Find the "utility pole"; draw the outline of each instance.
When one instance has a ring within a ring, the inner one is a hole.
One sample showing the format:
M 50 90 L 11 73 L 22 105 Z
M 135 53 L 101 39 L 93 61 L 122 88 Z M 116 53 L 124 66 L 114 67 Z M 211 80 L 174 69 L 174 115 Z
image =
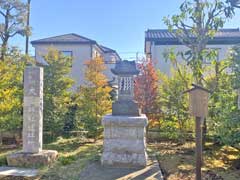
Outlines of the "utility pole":
M 139 52 L 136 52 L 136 62 L 138 62 L 139 58 Z
M 30 6 L 31 0 L 28 0 L 27 6 L 28 4 L 27 11 L 27 30 L 29 31 L 30 17 Z M 26 42 L 25 46 L 26 44 L 25 49 L 25 54 L 28 55 L 29 47 L 29 37 L 28 33 L 30 32 L 27 32 L 26 37 Z

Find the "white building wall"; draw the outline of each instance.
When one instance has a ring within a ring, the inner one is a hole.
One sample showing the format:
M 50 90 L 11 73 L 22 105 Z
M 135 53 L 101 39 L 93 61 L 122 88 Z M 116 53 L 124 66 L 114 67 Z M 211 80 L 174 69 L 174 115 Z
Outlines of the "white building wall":
M 83 84 L 84 80 L 84 66 L 85 68 L 84 62 L 91 59 L 91 45 L 80 45 L 62 44 L 58 44 L 50 45 L 40 44 L 34 46 L 35 48 L 35 57 L 38 62 L 43 62 L 44 60 L 43 56 L 47 54 L 49 49 L 50 48 L 54 48 L 58 50 L 59 51 L 72 51 L 72 59 L 73 57 L 72 65 L 72 69 L 70 75 L 70 76 L 75 82 L 75 86 L 74 84 L 73 89 L 76 89 L 81 84 Z
M 151 48 L 151 53 L 153 62 L 156 64 L 156 68 L 160 69 L 160 71 L 168 75 L 170 75 L 170 68 L 171 64 L 169 60 L 166 61 L 163 54 L 164 54 L 164 52 L 168 51 L 173 48 L 175 53 L 179 52 L 183 52 L 187 50 L 187 47 L 183 45 L 152 45 Z M 235 45 L 208 45 L 207 48 L 218 49 L 219 49 L 219 60 L 225 59 L 227 57 L 229 49 Z M 178 62 L 182 62 L 183 61 L 181 57 L 179 55 L 177 58 Z
M 45 61 L 44 60 L 43 56 L 47 54 L 49 48 L 54 48 L 58 50 L 59 51 L 72 51 L 73 60 L 72 69 L 70 75 L 70 76 L 73 80 L 74 78 L 75 84 L 73 88 L 74 89 L 78 88 L 79 86 L 80 85 L 84 83 L 84 71 L 85 65 L 83 64 L 87 61 L 85 60 L 90 60 L 96 56 L 97 55 L 101 55 L 104 59 L 104 61 L 109 61 L 110 55 L 106 54 L 102 54 L 102 53 L 99 48 L 93 45 L 93 46 L 89 44 L 56 44 L 52 45 L 42 44 L 38 44 L 33 46 L 35 49 L 35 57 L 38 62 L 42 63 Z M 107 69 L 103 72 L 107 77 L 110 80 L 112 80 L 114 76 L 111 72 L 110 69 L 115 67 L 115 64 L 111 64 L 107 63 L 106 65 Z

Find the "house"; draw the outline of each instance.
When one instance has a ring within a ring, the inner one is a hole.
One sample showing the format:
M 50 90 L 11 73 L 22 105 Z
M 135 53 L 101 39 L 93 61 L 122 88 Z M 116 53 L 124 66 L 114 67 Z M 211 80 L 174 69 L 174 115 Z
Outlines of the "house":
M 44 60 L 43 56 L 47 54 L 49 48 L 55 48 L 60 52 L 67 56 L 71 56 L 73 60 L 72 69 L 70 75 L 76 82 L 73 88 L 74 89 L 80 85 L 84 83 L 84 66 L 85 68 L 84 62 L 98 56 L 102 56 L 104 60 L 105 64 L 107 68 L 105 72 L 104 72 L 110 82 L 114 76 L 111 72 L 110 69 L 114 67 L 116 62 L 121 60 L 121 59 L 116 51 L 107 47 L 103 46 L 99 44 L 94 40 L 81 36 L 77 34 L 71 33 L 72 34 L 67 34 L 41 39 L 30 42 L 35 49 L 35 58 L 38 63 L 45 65 L 47 65 L 46 61 Z
M 166 29 L 150 29 L 145 32 L 145 53 L 147 58 L 152 58 L 152 60 L 156 63 L 156 67 L 161 70 L 160 71 L 170 75 L 170 67 L 171 63 L 168 61 L 166 61 L 163 54 L 168 50 L 173 48 L 175 53 L 179 52 L 183 52 L 187 50 L 187 47 L 182 44 L 178 40 L 174 33 L 170 32 Z M 235 45 L 240 43 L 240 32 L 239 28 L 235 28 L 237 29 L 222 29 L 217 32 L 214 37 L 215 38 L 210 39 L 208 43 L 207 48 L 218 50 L 218 60 L 220 60 L 226 58 L 228 54 L 228 50 Z M 181 63 L 182 59 L 181 57 L 177 57 L 179 62 Z

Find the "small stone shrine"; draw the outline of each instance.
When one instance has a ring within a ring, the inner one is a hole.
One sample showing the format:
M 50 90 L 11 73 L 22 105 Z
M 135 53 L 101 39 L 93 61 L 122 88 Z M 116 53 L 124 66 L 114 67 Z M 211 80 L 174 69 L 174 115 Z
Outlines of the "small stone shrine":
M 42 150 L 43 126 L 43 68 L 39 67 L 34 67 L 30 66 L 25 69 L 24 76 L 24 92 L 23 129 L 23 150 L 20 152 L 14 153 L 7 156 L 7 161 L 9 166 L 24 167 L 35 167 L 47 165 L 54 161 L 57 157 L 57 151 L 47 150 Z
M 101 161 L 103 165 L 130 167 L 139 167 L 147 165 L 147 158 L 145 136 L 145 129 L 147 125 L 148 121 L 145 115 L 140 113 L 140 109 L 138 107 L 138 103 L 134 99 L 134 76 L 139 74 L 134 61 L 128 61 L 124 60 L 117 63 L 114 69 L 112 69 L 113 74 L 118 75 L 118 97 L 117 101 L 112 104 L 112 115 L 107 115 L 103 117 L 102 123 L 104 127 L 104 144 L 102 157 Z

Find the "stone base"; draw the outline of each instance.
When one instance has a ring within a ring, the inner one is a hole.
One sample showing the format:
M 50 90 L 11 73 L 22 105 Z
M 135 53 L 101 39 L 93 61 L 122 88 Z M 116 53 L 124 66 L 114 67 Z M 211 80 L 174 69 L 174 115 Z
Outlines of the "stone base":
M 147 124 L 147 118 L 145 115 L 137 116 L 115 116 L 109 115 L 104 117 L 102 123 L 104 127 L 104 142 L 102 160 L 101 158 L 102 165 L 122 167 L 145 167 L 147 164 L 147 155 L 146 151 L 145 132 L 145 128 Z
M 40 179 L 39 171 L 35 169 L 27 169 L 12 167 L 0 167 L 0 179 L 3 180 L 36 180 Z
M 119 100 L 115 102 L 112 105 L 112 115 L 115 116 L 141 116 L 141 112 L 138 106 L 138 103 L 136 101 L 130 100 Z
M 36 167 L 47 166 L 53 163 L 57 158 L 58 152 L 53 150 L 44 150 L 38 153 L 29 153 L 19 152 L 11 154 L 7 156 L 7 160 L 8 166 L 21 167 Z
M 130 167 L 145 167 L 147 164 L 147 153 L 140 154 L 136 153 L 118 153 L 107 152 L 103 153 L 101 160 L 102 165 L 108 166 L 123 167 L 129 168 Z

